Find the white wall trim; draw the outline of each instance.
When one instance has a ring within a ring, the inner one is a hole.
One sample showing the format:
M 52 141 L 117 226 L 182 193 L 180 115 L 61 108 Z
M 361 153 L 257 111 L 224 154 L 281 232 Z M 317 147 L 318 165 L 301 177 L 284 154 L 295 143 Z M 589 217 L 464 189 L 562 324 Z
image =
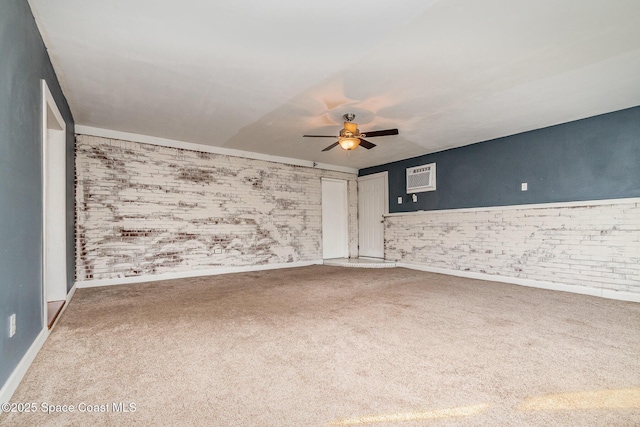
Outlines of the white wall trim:
M 246 272 L 298 267 L 323 264 L 323 260 L 315 260 L 313 261 L 303 261 L 291 263 L 283 263 L 256 265 L 240 266 L 222 267 L 211 269 L 190 270 L 173 273 L 127 277 L 122 277 L 110 279 L 100 279 L 75 282 L 75 287 L 80 288 L 86 288 L 104 286 L 118 285 L 139 283 L 166 280 L 204 276 Z
M 66 131 L 66 123 L 63 118 L 58 108 L 54 98 L 48 87 L 47 81 L 41 78 L 42 94 L 43 98 L 42 102 L 43 110 L 43 132 L 46 132 L 47 127 L 46 113 L 46 109 L 47 105 L 50 106 L 56 120 L 63 131 Z
M 75 124 L 75 133 L 80 134 L 143 143 L 173 148 L 239 157 L 251 159 L 267 161 L 292 165 L 354 174 L 358 174 L 358 169 L 285 157 L 264 154 L 240 150 L 181 141 L 152 136 L 138 134 L 98 128 Z
M 42 113 L 41 121 L 42 125 L 41 145 L 42 163 L 42 249 L 41 257 L 42 269 L 41 277 L 42 287 L 42 296 L 43 328 L 47 323 L 47 305 L 52 289 L 58 293 L 56 299 L 61 298 L 63 289 L 66 293 L 67 279 L 66 269 L 67 261 L 66 252 L 57 253 L 55 259 L 50 253 L 52 249 L 66 248 L 66 231 L 61 241 L 57 240 L 58 245 L 53 243 L 50 234 L 50 222 L 54 222 L 54 228 L 62 227 L 66 228 L 66 223 L 61 224 L 55 221 L 56 217 L 52 212 L 53 206 L 58 207 L 55 203 L 59 203 L 60 198 L 66 201 L 66 182 L 61 186 L 51 184 L 52 178 L 49 172 L 52 158 L 60 161 L 53 161 L 56 170 L 64 176 L 66 175 L 66 124 L 45 79 L 41 79 L 40 83 L 42 95 L 41 105 Z M 49 123 L 49 110 L 53 115 L 53 121 Z M 52 269 L 52 260 L 62 262 L 54 263 L 56 269 Z M 54 129 L 56 124 L 60 129 Z M 52 277 L 57 278 L 52 283 Z
M 606 298 L 627 301 L 636 302 L 640 303 L 640 295 L 631 292 L 617 291 L 609 289 L 602 289 L 602 297 Z
M 40 332 L 3 386 L 0 392 L 0 403 L 8 403 L 22 380 L 28 369 L 45 342 L 49 334 L 49 330 L 45 327 Z
M 626 301 L 640 302 L 640 294 L 629 292 L 618 291 L 558 283 L 554 282 L 542 281 L 482 273 L 434 267 L 420 264 L 397 262 L 397 267 L 401 267 L 416 270 L 455 276 L 482 280 L 506 283 L 530 287 L 588 295 Z
M 596 206 L 608 205 L 640 203 L 640 198 L 623 198 L 621 199 L 614 199 L 592 200 L 582 201 L 562 202 L 516 205 L 498 206 L 485 207 L 463 208 L 436 210 L 424 210 L 409 212 L 386 213 L 385 217 L 407 216 L 420 215 L 439 213 L 491 211 L 514 210 L 541 209 Z
M 10 376 L 5 383 L 0 391 L 0 404 L 9 402 L 23 379 L 28 369 L 60 319 L 68 306 L 76 291 L 76 287 L 74 285 L 66 297 L 66 301 L 56 320 L 50 329 L 47 328 L 46 321 L 46 316 L 44 326 Z

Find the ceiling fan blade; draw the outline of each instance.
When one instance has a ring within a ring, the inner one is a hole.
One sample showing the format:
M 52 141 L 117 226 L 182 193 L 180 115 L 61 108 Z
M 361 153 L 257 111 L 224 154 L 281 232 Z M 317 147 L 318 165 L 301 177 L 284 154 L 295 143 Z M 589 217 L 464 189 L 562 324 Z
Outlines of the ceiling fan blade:
M 326 151 L 327 151 L 335 147 L 339 144 L 339 142 L 335 142 L 335 143 L 329 146 L 322 150 L 323 152 Z
M 363 148 L 369 149 L 373 148 L 377 145 L 361 138 L 359 138 L 360 142 L 360 146 L 365 147 Z
M 393 135 L 398 135 L 399 133 L 398 129 L 390 129 L 386 130 L 381 130 L 377 131 L 365 132 L 364 133 L 367 138 L 374 137 L 384 136 Z
M 337 136 L 321 135 L 303 135 L 303 137 L 324 137 L 333 138 L 337 138 Z

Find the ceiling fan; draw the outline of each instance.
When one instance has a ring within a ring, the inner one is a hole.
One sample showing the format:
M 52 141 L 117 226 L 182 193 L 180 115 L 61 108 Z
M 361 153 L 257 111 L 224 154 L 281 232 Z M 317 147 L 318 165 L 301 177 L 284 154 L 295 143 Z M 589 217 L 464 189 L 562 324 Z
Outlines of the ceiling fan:
M 398 135 L 398 129 L 391 129 L 375 131 L 364 133 L 360 133 L 360 131 L 357 127 L 357 123 L 352 122 L 355 118 L 355 114 L 349 113 L 343 115 L 344 121 L 344 127 L 340 132 L 339 136 L 317 135 L 303 135 L 303 137 L 338 138 L 338 141 L 322 150 L 323 151 L 327 151 L 339 145 L 346 150 L 353 150 L 359 146 L 369 149 L 374 148 L 376 145 L 364 139 L 365 137 L 369 138 L 383 136 L 394 135 Z

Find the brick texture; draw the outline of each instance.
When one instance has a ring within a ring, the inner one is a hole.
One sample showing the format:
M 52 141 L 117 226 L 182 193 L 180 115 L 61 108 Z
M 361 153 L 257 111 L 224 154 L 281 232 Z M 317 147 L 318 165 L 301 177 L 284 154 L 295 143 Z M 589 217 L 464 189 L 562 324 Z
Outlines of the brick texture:
M 357 175 L 264 161 L 81 135 L 77 135 L 76 150 L 76 280 L 80 281 L 181 272 L 187 270 L 321 260 L 322 256 L 321 199 L 321 177 L 347 179 L 349 199 L 350 254 L 357 257 Z
M 612 204 L 588 206 L 486 209 L 451 211 L 431 211 L 418 214 L 387 217 L 385 221 L 385 255 L 387 259 L 439 268 L 481 273 L 605 289 L 640 293 L 640 207 L 638 203 L 612 203 Z

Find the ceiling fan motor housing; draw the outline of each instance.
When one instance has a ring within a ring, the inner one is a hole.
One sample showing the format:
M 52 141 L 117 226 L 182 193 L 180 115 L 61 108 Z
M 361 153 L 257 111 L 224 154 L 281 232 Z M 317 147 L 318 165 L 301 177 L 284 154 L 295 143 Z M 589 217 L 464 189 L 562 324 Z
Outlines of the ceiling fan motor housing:
M 356 123 L 348 122 L 344 122 L 344 129 L 340 131 L 340 136 L 342 137 L 346 137 L 359 136 L 360 133 Z

